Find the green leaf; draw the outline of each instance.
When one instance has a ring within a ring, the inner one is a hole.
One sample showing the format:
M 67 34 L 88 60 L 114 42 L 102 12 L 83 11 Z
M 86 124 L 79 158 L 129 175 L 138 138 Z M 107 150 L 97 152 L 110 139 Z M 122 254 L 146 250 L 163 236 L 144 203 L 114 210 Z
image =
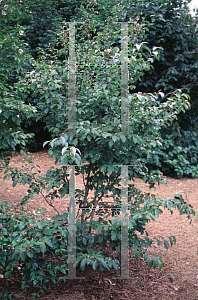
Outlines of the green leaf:
M 135 248 L 132 253 L 134 256 L 137 252 L 137 248 Z
M 86 263 L 86 258 L 84 258 L 81 262 L 80 264 L 81 270 L 84 270 Z
M 117 264 L 114 260 L 113 262 L 113 266 L 117 271 L 118 267 L 118 262 Z
M 45 235 L 52 236 L 53 234 L 54 233 L 50 230 L 48 229 L 44 231 Z
M 45 242 L 49 247 L 53 248 L 54 247 L 50 240 L 45 240 Z
M 45 243 L 42 243 L 41 246 L 41 252 L 44 253 L 45 253 L 46 249 L 46 247 Z
M 49 141 L 45 141 L 43 144 L 43 149 L 49 142 Z
M 63 155 L 64 155 L 68 148 L 68 144 L 67 146 L 63 147 L 61 152 L 62 154 Z
M 129 229 L 133 228 L 133 225 L 129 219 L 128 223 L 128 227 Z
M 114 169 L 112 166 L 108 166 L 108 171 L 109 175 L 111 175 Z
M 24 261 L 25 261 L 27 257 L 26 253 L 21 251 L 19 254 L 20 258 Z
M 12 255 L 12 260 L 16 260 L 18 253 L 19 252 L 15 251 L 14 252 Z
M 82 241 L 85 246 L 87 243 L 87 241 L 85 237 L 83 237 Z
M 104 258 L 100 259 L 100 261 L 105 268 L 108 268 L 106 263 L 104 259 L 102 259 Z
M 159 239 L 156 239 L 158 245 L 159 247 L 161 243 Z
M 14 187 L 17 185 L 18 181 L 18 179 L 15 179 L 12 184 L 13 188 Z
M 113 140 L 110 140 L 109 143 L 109 144 L 110 149 L 113 145 Z
M 161 213 L 161 210 L 160 209 L 156 209 L 155 211 L 155 215 L 157 219 Z
M 61 136 L 60 139 L 61 144 L 64 146 L 66 141 L 65 138 L 66 137 Z
M 169 245 L 168 240 L 167 242 L 164 238 L 164 245 L 167 250 L 169 247 Z
M 112 221 L 113 226 L 114 225 L 119 223 L 121 221 L 117 218 L 119 217 L 114 217 Z
M 163 264 L 163 263 L 161 259 L 159 258 L 157 258 L 158 267 L 161 271 Z
M 52 188 L 52 184 L 49 184 L 46 191 L 48 194 L 49 192 Z
M 170 275 L 171 279 L 175 280 L 174 279 L 174 275 L 172 274 Z
M 111 235 L 111 240 L 115 240 L 117 236 L 117 233 L 116 232 L 112 232 Z
M 93 263 L 93 268 L 95 271 L 98 265 L 98 261 L 96 259 Z
M 76 140 L 75 138 L 73 141 L 74 146 L 77 146 L 78 142 L 77 138 Z
M 172 202 L 171 201 L 167 201 L 167 208 L 170 210 L 172 207 Z
M 102 172 L 106 172 L 107 166 L 105 165 L 103 165 L 99 167 L 100 171 Z
M 9 111 L 5 111 L 4 114 L 4 116 L 8 119 L 10 115 Z
M 133 140 L 135 144 L 139 141 L 138 140 L 136 136 L 133 136 Z
M 148 262 L 148 266 L 151 268 L 153 265 L 153 261 L 151 257 L 149 257 Z
M 112 138 L 113 142 L 114 142 L 119 139 L 117 136 L 112 136 Z
M 155 269 L 156 265 L 156 260 L 157 259 L 153 258 L 153 266 Z
M 98 241 L 100 243 L 104 242 L 103 241 L 103 236 L 99 236 Z
M 126 137 L 122 134 L 120 134 L 120 137 L 123 143 L 126 141 Z
M 154 221 L 156 220 L 156 217 L 152 214 L 150 214 L 150 218 Z
M 170 241 L 171 247 L 173 245 L 173 241 L 171 237 L 168 237 Z
M 27 256 L 31 258 L 33 258 L 33 256 L 34 256 L 32 252 L 28 251 L 27 252 Z
M 148 260 L 147 259 L 147 253 L 144 253 L 144 261 Z
M 104 268 L 101 264 L 99 268 L 102 273 L 104 269 Z

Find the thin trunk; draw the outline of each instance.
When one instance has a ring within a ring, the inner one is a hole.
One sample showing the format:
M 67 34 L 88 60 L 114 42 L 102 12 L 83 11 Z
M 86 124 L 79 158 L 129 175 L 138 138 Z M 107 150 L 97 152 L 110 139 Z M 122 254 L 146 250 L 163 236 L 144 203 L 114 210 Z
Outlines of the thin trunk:
M 88 187 L 89 183 L 89 181 L 90 171 L 88 172 L 87 181 L 85 187 L 85 193 L 83 202 L 83 206 L 82 209 L 84 209 L 86 207 L 87 199 L 89 191 Z M 85 215 L 81 214 L 81 224 L 84 220 L 84 216 Z

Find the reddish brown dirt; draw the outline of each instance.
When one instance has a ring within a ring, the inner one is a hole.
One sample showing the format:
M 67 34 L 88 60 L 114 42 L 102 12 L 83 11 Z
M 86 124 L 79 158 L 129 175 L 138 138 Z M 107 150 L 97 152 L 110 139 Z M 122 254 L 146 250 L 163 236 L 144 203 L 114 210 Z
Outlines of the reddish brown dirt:
M 87 269 L 83 272 L 77 270 L 79 276 L 84 276 L 84 280 L 69 280 L 66 282 L 60 282 L 56 285 L 52 284 L 44 295 L 41 296 L 42 299 L 68 299 L 72 300 L 77 299 L 91 300 L 102 299 L 127 299 L 142 300 L 153 299 L 198 300 L 198 256 L 197 252 L 198 238 L 197 218 L 194 217 L 191 225 L 185 215 L 180 216 L 176 210 L 172 215 L 166 210 L 155 222 L 151 221 L 147 226 L 147 230 L 151 236 L 157 236 L 161 235 L 165 237 L 171 235 L 176 237 L 177 243 L 167 250 L 162 246 L 153 245 L 151 249 L 152 253 L 160 256 L 164 263 L 162 270 L 157 269 L 149 269 L 147 265 L 141 258 L 135 260 L 132 254 L 129 259 L 131 280 L 116 280 L 112 278 L 119 276 L 119 271 L 114 270 L 101 272 Z M 162 185 L 150 190 L 146 184 L 140 179 L 135 179 L 135 184 L 146 192 L 150 192 L 156 194 L 160 197 L 167 197 L 174 193 L 182 191 L 186 195 L 189 202 L 198 214 L 198 179 L 183 178 L 181 179 L 173 179 L 167 177 L 168 181 L 167 185 Z M 15 205 L 19 203 L 22 197 L 26 195 L 27 186 L 18 185 L 13 189 L 11 179 L 2 180 L 4 175 L 0 174 L 0 201 L 10 203 Z M 14 293 L 13 299 L 31 299 L 29 292 L 21 291 L 15 282 L 6 282 L 5 279 L 0 279 L 0 291 L 3 286 Z M 46 205 L 46 203 L 42 196 L 35 196 L 26 206 L 26 211 L 32 211 L 41 208 L 47 208 L 48 212 L 46 218 L 56 214 L 54 210 Z M 53 163 L 46 151 L 42 151 L 32 155 L 34 160 L 41 168 L 43 174 Z M 25 168 L 27 164 L 24 160 L 24 156 L 17 154 L 11 161 L 12 166 L 16 166 L 16 168 Z M 67 204 L 62 198 L 53 203 L 60 213 L 67 211 Z M 76 181 L 77 188 L 82 186 L 81 179 L 79 176 Z M 170 274 L 174 274 L 174 280 L 171 279 Z

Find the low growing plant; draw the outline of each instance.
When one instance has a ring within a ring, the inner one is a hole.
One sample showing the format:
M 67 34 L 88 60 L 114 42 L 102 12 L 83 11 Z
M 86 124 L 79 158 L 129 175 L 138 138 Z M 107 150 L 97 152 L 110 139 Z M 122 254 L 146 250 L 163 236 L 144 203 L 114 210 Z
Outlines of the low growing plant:
M 50 280 L 55 283 L 60 280 L 66 278 L 68 267 L 67 258 L 68 232 L 67 228 L 68 224 L 67 219 L 67 214 L 60 215 L 56 216 L 51 219 L 43 220 L 44 211 L 39 210 L 35 212 L 21 214 L 16 212 L 17 208 L 5 203 L 0 203 L 0 230 L 1 234 L 0 238 L 1 254 L 0 270 L 2 283 L 7 278 L 12 278 L 14 273 L 19 273 L 21 277 L 21 289 L 32 287 L 35 291 L 32 296 L 38 296 L 40 292 L 47 290 L 47 284 Z M 105 268 L 109 269 L 113 267 L 117 269 L 118 265 L 118 261 L 109 257 L 105 257 L 103 253 L 94 251 L 93 246 L 98 243 L 97 238 L 91 234 L 87 234 L 88 227 L 83 223 L 77 232 L 77 245 L 78 249 L 77 256 L 77 261 L 81 263 L 82 271 L 87 263 L 95 269 L 99 266 L 101 271 Z M 90 249 L 88 245 L 92 246 Z
M 32 213 L 20 213 L 15 209 L 17 208 L 5 203 L 0 203 L 0 247 L 1 259 L 0 263 L 1 283 L 8 278 L 13 278 L 14 274 L 17 272 L 21 278 L 21 289 L 33 287 L 34 293 L 32 293 L 33 298 L 39 295 L 47 289 L 47 283 L 51 281 L 55 283 L 58 281 L 67 279 L 68 267 L 68 214 L 56 215 L 51 219 L 43 220 L 44 211 L 40 210 Z M 152 245 L 155 240 L 159 246 L 162 241 L 166 249 L 173 245 L 176 241 L 175 236 L 169 236 L 167 240 L 161 236 L 160 239 L 155 237 L 149 238 L 148 234 L 145 230 L 145 225 L 151 220 L 155 220 L 162 212 L 162 207 L 167 208 L 173 214 L 173 208 L 177 208 L 181 214 L 187 214 L 190 219 L 191 214 L 195 214 L 194 210 L 182 199 L 182 195 L 174 195 L 174 198 L 156 199 L 154 195 L 142 194 L 140 190 L 135 189 L 131 192 L 136 196 L 136 200 L 131 204 L 128 224 L 129 240 L 129 247 L 133 250 L 134 258 L 143 257 L 145 261 L 148 260 L 148 266 L 161 269 L 163 265 L 162 259 L 148 251 L 147 247 Z M 77 228 L 76 235 L 76 265 L 80 264 L 81 271 L 88 265 L 94 269 L 99 268 L 101 272 L 105 269 L 118 268 L 119 262 L 117 259 L 107 256 L 101 251 L 97 251 L 97 245 L 106 247 L 108 243 L 113 250 L 120 252 L 121 248 L 121 226 L 119 217 L 115 217 L 111 220 L 101 218 L 97 221 L 84 221 L 81 223 L 78 219 L 76 223 Z M 137 232 L 142 233 L 141 237 L 137 236 Z M 90 233 L 90 227 L 94 230 Z

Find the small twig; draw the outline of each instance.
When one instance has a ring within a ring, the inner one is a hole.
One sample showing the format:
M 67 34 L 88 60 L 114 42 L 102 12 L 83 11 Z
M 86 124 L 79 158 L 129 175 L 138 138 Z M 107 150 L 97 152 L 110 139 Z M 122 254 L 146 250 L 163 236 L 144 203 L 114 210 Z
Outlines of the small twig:
M 47 200 L 46 196 L 43 195 L 42 191 L 40 191 L 40 193 L 48 204 L 50 206 L 58 213 L 59 216 L 60 214 L 56 208 L 55 209 L 54 205 Z
M 109 281 L 110 285 L 116 285 L 116 283 L 112 283 L 110 279 L 106 278 L 104 278 L 104 280 Z

